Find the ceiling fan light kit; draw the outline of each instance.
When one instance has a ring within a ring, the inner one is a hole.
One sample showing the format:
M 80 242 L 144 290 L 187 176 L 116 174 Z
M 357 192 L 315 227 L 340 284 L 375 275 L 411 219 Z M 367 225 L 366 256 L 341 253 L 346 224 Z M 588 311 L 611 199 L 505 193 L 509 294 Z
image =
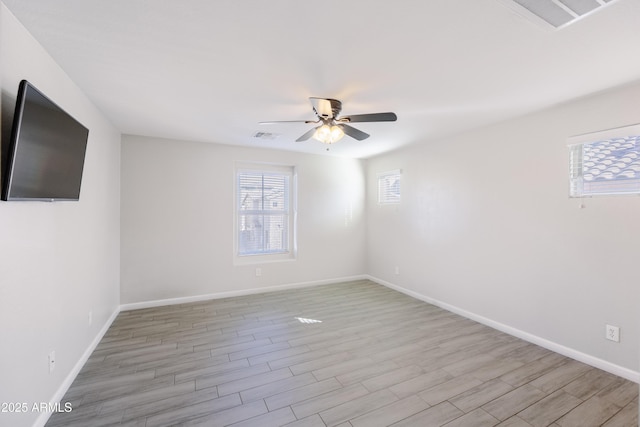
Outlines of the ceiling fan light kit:
M 297 139 L 296 142 L 305 141 L 312 137 L 321 142 L 327 144 L 332 144 L 342 139 L 345 134 L 359 141 L 367 139 L 370 135 L 351 126 L 347 123 L 356 122 L 373 122 L 396 121 L 397 117 L 395 113 L 391 112 L 363 114 L 349 116 L 339 117 L 338 116 L 342 108 L 342 102 L 336 99 L 311 97 L 310 99 L 314 112 L 318 119 L 314 121 L 309 120 L 299 121 L 280 121 L 260 122 L 260 124 L 293 123 L 322 124 L 308 131 Z
M 316 129 L 313 135 L 313 138 L 323 143 L 328 144 L 332 144 L 340 140 L 344 135 L 344 131 L 337 125 L 329 126 L 328 124 L 324 124 Z

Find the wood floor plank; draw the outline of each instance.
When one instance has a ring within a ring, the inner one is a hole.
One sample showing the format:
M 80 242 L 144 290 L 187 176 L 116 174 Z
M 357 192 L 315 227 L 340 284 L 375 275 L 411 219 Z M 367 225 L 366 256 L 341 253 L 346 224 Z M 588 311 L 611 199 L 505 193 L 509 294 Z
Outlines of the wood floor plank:
M 267 362 L 272 369 L 277 369 L 302 364 L 308 362 L 313 361 L 322 357 L 328 357 L 332 355 L 324 350 L 319 350 L 317 351 L 311 351 L 280 358 Z M 304 372 L 312 370 L 310 369 Z
M 471 375 L 463 375 L 452 379 L 419 393 L 417 395 L 431 405 L 435 405 L 456 396 L 482 384 L 482 382 Z
M 504 374 L 500 378 L 501 380 L 515 387 L 518 387 L 530 382 L 548 373 L 554 369 L 559 365 L 566 362 L 567 358 L 556 354 L 552 354 L 549 356 L 545 356 L 529 362 L 522 366 Z
M 483 410 L 478 408 L 468 413 L 445 424 L 443 427 L 491 427 L 495 426 L 501 422 Z
M 292 377 L 291 371 L 287 368 L 284 368 L 279 370 L 265 372 L 260 374 L 253 374 L 243 378 L 237 379 L 218 385 L 218 392 L 220 396 L 236 393 L 274 382 L 280 380 Z
M 75 422 L 96 419 L 99 413 L 102 404 L 95 404 L 84 405 L 80 407 L 76 407 L 70 412 L 62 413 L 64 412 L 57 412 L 53 414 L 47 423 L 47 426 L 52 427 L 64 426 Z
M 615 381 L 597 393 L 596 396 L 600 397 L 620 407 L 624 407 L 629 403 L 633 401 L 638 402 L 638 397 L 639 389 L 637 384 L 617 377 Z
M 544 375 L 531 382 L 532 385 L 546 393 L 550 393 L 566 385 L 582 375 L 588 372 L 591 368 L 583 363 L 574 360 L 570 360 L 565 363 L 560 365 Z
M 325 423 L 322 420 L 318 414 L 313 415 L 308 417 L 291 423 L 285 425 L 284 427 L 326 427 Z
M 121 312 L 61 400 L 73 404 L 73 412 L 54 414 L 46 425 L 50 427 L 97 427 L 111 425 L 134 427 L 232 425 L 236 427 L 283 425 L 294 427 L 456 426 L 531 427 L 545 424 L 554 427 L 601 425 L 608 427 L 636 426 L 638 419 L 638 386 L 633 383 L 366 280 Z M 298 318 L 315 319 L 323 323 L 302 323 Z
M 520 418 L 516 416 L 514 416 L 497 425 L 497 427 L 532 427 L 531 425 Z M 555 423 L 549 426 L 552 427 L 558 427 Z
M 240 395 L 244 403 L 268 397 L 287 391 L 292 390 L 311 384 L 316 383 L 316 378 L 310 373 L 309 373 L 288 377 L 283 379 L 270 382 L 265 384 L 241 391 Z
M 300 346 L 296 347 L 288 347 L 282 350 L 278 350 L 269 352 L 254 356 L 248 357 L 249 364 L 252 365 L 263 363 L 268 363 L 273 362 L 279 359 L 282 359 L 306 353 L 312 355 L 311 349 L 306 346 Z M 276 367 L 274 363 L 272 367 L 271 363 L 272 368 Z
M 329 426 L 337 425 L 372 411 L 382 406 L 385 406 L 398 400 L 394 394 L 387 390 L 381 390 L 377 392 L 371 393 L 355 398 L 319 413 L 324 422 Z
M 219 397 L 216 388 L 208 388 L 203 390 L 177 395 L 172 396 L 168 398 L 160 399 L 143 404 L 137 403 L 133 404 L 129 403 L 127 408 L 124 412 L 123 421 L 129 421 L 153 416 L 163 412 L 175 410 L 204 402 L 211 401 Z M 226 402 L 232 401 L 228 399 Z M 238 402 L 234 400 L 233 402 Z
M 266 404 L 270 411 L 301 402 L 343 388 L 341 384 L 334 378 L 333 378 L 319 382 L 315 382 L 306 386 L 300 387 L 293 390 L 278 393 L 264 399 Z
M 174 365 L 161 369 L 156 370 L 157 373 L 174 374 L 176 383 L 200 379 L 220 373 L 226 373 L 238 369 L 250 367 L 246 359 L 242 359 L 234 361 L 224 361 L 225 356 L 219 356 L 202 362 L 198 362 L 190 369 L 183 370 L 184 366 L 178 366 Z M 260 364 L 256 369 L 262 372 L 269 370 L 267 364 Z M 179 372 L 172 372 L 172 368 L 176 368 Z
M 191 353 L 175 358 L 171 356 L 159 363 L 142 363 L 137 367 L 142 371 L 150 369 L 155 369 L 156 376 L 160 376 L 172 374 L 176 375 L 176 382 L 179 382 L 195 378 L 193 373 L 197 370 L 202 370 L 202 372 L 210 372 L 211 366 L 220 365 L 230 362 L 227 355 L 223 355 L 212 357 L 209 351 Z M 248 366 L 243 362 L 237 362 L 237 366 Z M 227 364 L 224 370 L 230 366 Z
M 175 384 L 174 377 L 170 375 L 136 382 L 132 382 L 124 384 L 112 385 L 108 387 L 102 388 L 90 393 L 85 394 L 82 399 L 82 403 L 83 405 L 95 402 L 105 401 L 129 394 L 134 393 L 142 392 L 149 390 L 172 386 Z
M 320 381 L 359 369 L 366 368 L 374 365 L 375 363 L 371 358 L 365 357 L 360 358 L 351 358 L 351 359 L 336 363 L 312 371 L 312 373 L 317 380 Z M 294 365 L 293 369 L 295 369 Z
M 282 342 L 278 343 L 262 345 L 246 349 L 227 353 L 230 360 L 244 359 L 253 356 L 261 355 L 266 353 L 270 353 L 278 350 L 282 350 L 289 349 L 290 345 L 286 342 Z
M 64 427 L 85 427 L 89 425 L 96 427 L 103 427 L 115 425 L 120 425 L 122 418 L 122 410 L 117 412 L 113 412 L 96 417 L 91 417 L 72 419 L 65 419 L 58 424 L 56 424 L 56 418 L 48 425 Z
M 512 371 L 524 365 L 521 362 L 507 361 L 497 359 L 497 360 L 490 362 L 479 368 L 473 371 L 473 375 L 477 378 L 483 381 L 489 381 L 498 377 L 504 374 Z
M 481 384 L 448 400 L 452 403 L 452 404 L 461 410 L 466 413 L 481 407 L 483 405 L 513 390 L 513 388 L 508 384 L 496 379 Z
M 616 380 L 616 376 L 599 370 L 595 370 L 591 369 L 585 374 L 563 387 L 563 390 L 581 400 L 586 400 L 611 384 Z
M 278 410 L 261 415 L 242 421 L 228 425 L 231 427 L 279 427 L 290 423 L 296 421 L 296 418 L 290 408 L 286 407 Z
M 445 383 L 453 378 L 450 374 L 442 370 L 437 370 L 435 371 L 429 372 L 399 383 L 390 387 L 390 390 L 400 398 L 407 397 L 435 387 L 440 384 Z
M 600 426 L 622 409 L 608 401 L 597 396 L 593 396 L 555 422 L 562 427 L 583 427 Z
M 236 380 L 251 377 L 255 375 L 259 375 L 271 371 L 267 364 L 262 364 L 260 365 L 256 365 L 238 368 L 231 370 L 224 370 L 212 375 L 200 376 L 196 378 L 196 389 L 198 390 L 219 385 Z M 246 363 L 246 359 L 240 360 Z
M 446 366 L 441 368 L 455 377 L 472 372 L 474 372 L 488 364 L 496 363 L 496 359 L 492 356 L 484 354 L 484 355 L 475 356 L 467 357 L 465 359 L 458 361 Z
M 369 394 L 367 390 L 361 385 L 355 385 L 335 390 L 304 401 L 291 406 L 297 418 L 304 418 L 315 413 L 320 413 L 325 410 L 329 409 L 358 398 Z
M 180 423 L 181 426 L 188 427 L 194 426 L 209 427 L 221 427 L 226 426 L 253 418 L 268 413 L 263 400 L 259 400 L 220 411 L 217 411 L 208 415 L 196 418 Z M 152 427 L 156 426 L 148 426 Z
M 417 396 L 413 395 L 406 398 L 381 407 L 375 410 L 354 418 L 349 421 L 353 427 L 385 427 L 421 412 L 430 406 Z
M 394 427 L 404 427 L 427 426 L 441 426 L 463 415 L 463 413 L 448 402 L 443 402 L 435 406 L 431 407 L 405 419 L 391 425 Z
M 482 406 L 482 408 L 493 416 L 500 420 L 505 420 L 544 398 L 547 394 L 529 384 L 524 385 Z
M 241 403 L 240 397 L 236 394 L 217 398 L 191 405 L 184 406 L 166 411 L 160 407 L 157 408 L 157 413 L 148 417 L 147 422 L 147 427 L 161 427 L 170 425 L 214 413 L 218 413 L 229 408 L 237 408 Z
M 422 368 L 414 365 L 409 366 L 396 369 L 390 371 L 362 381 L 362 383 L 368 390 L 372 392 L 390 387 L 406 380 L 412 379 L 425 371 Z
M 636 400 L 626 406 L 614 416 L 602 425 L 605 427 L 618 427 L 635 426 L 639 425 L 638 420 L 639 410 L 638 405 L 638 401 Z
M 322 357 L 318 357 L 308 361 L 289 366 L 294 375 L 298 375 L 302 373 L 308 372 L 335 365 L 335 364 L 353 359 L 353 355 L 348 352 L 342 352 L 344 353 L 334 354 Z
M 346 386 L 365 381 L 366 380 L 399 368 L 399 365 L 392 361 L 381 362 L 373 364 L 341 374 L 336 376 L 336 379 L 342 384 Z
M 535 427 L 543 427 L 549 425 L 581 404 L 581 400 L 562 390 L 558 390 L 525 409 L 518 414 L 519 417 L 530 424 Z
M 134 406 L 141 405 L 150 402 L 154 402 L 179 395 L 189 393 L 195 391 L 195 381 L 191 381 L 174 385 L 169 387 L 164 387 L 135 393 L 131 393 L 124 396 L 111 399 L 105 402 L 101 407 L 100 414 L 103 414 L 128 408 Z
M 85 395 L 95 391 L 100 391 L 109 388 L 132 385 L 137 385 L 142 381 L 155 379 L 155 373 L 152 371 L 143 371 L 145 372 L 120 374 L 97 378 L 95 381 L 88 381 L 72 384 L 69 390 L 69 396 Z

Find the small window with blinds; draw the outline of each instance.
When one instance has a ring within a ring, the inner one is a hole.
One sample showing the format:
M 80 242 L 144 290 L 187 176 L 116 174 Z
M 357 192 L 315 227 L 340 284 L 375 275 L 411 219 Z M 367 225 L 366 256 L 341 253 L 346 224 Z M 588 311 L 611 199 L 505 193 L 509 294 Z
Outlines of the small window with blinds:
M 401 177 L 401 170 L 394 170 L 392 171 L 384 172 L 378 174 L 378 204 L 396 204 L 400 203 L 400 199 L 401 193 L 400 189 Z
M 583 197 L 607 195 L 640 194 L 640 125 L 636 125 L 569 138 L 569 193 L 570 197 Z
M 237 169 L 236 178 L 236 204 L 237 256 L 290 254 L 292 249 L 293 224 L 292 217 L 292 195 L 293 167 L 280 167 L 259 165 L 260 169 L 241 168 Z

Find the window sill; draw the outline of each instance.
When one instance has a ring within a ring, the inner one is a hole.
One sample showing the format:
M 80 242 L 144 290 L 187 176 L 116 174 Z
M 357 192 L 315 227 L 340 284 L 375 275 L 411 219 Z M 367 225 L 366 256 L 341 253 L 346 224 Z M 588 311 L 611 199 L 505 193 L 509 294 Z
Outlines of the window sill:
M 245 255 L 241 256 L 237 255 L 234 256 L 234 265 L 237 266 L 257 264 L 261 264 L 279 262 L 295 261 L 297 256 L 292 252 L 287 253 L 277 254 L 253 255 Z

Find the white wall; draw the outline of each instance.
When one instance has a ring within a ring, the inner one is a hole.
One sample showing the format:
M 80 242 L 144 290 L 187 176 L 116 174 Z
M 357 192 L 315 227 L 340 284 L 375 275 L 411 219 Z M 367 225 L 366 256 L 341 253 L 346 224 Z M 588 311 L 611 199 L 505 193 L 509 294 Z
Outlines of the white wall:
M 568 151 L 565 143 L 568 136 L 640 123 L 640 83 L 573 102 L 515 120 L 434 142 L 426 143 L 376 157 L 367 163 L 368 272 L 376 278 L 473 315 L 560 346 L 628 372 L 637 378 L 640 325 L 638 266 L 640 227 L 640 196 L 603 197 L 584 199 L 585 209 L 579 209 L 579 200 L 568 198 Z M 376 202 L 376 172 L 402 168 L 402 203 L 397 206 L 379 206 Z M 606 323 L 621 327 L 621 343 L 604 340 Z
M 26 402 L 31 410 L 32 403 L 48 402 L 60 392 L 72 371 L 119 305 L 119 171 L 120 135 L 6 8 L 0 3 L 0 76 L 3 144 L 7 143 L 19 81 L 26 78 L 90 130 L 81 193 L 79 202 L 0 202 L 0 402 Z M 25 414 L 0 413 L 0 426 L 32 426 L 40 414 L 30 412 Z M 57 357 L 55 371 L 49 375 L 47 356 L 54 349 Z M 89 326 L 89 311 L 93 312 L 93 322 Z
M 364 165 L 363 161 L 255 148 L 250 148 L 132 136 L 124 136 L 122 144 L 122 223 L 121 292 L 122 304 L 216 294 L 235 293 L 255 289 L 352 277 L 365 274 Z M 236 162 L 264 162 L 298 167 L 298 255 L 296 260 L 252 265 L 234 265 L 233 240 L 234 179 Z M 262 277 L 255 276 L 255 267 L 262 268 Z

